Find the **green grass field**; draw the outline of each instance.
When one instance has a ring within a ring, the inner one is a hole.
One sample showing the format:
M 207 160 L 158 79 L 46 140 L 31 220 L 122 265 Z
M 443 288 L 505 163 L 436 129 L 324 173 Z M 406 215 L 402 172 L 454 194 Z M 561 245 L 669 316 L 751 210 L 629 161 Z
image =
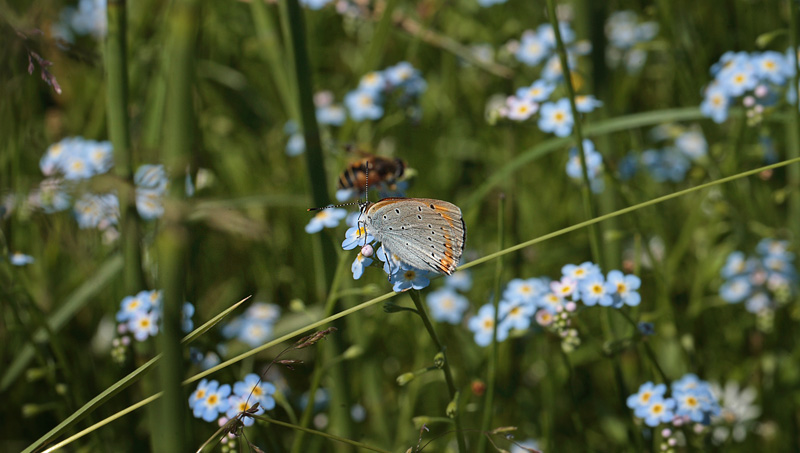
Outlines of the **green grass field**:
M 471 452 L 800 452 L 800 289 L 795 261 L 800 233 L 800 111 L 798 107 L 798 3 L 790 0 L 685 1 L 353 0 L 204 1 L 0 0 L 0 355 L 0 451 L 58 451 Z M 310 212 L 309 208 L 361 199 L 368 168 L 371 203 L 392 196 L 441 200 L 381 202 L 361 217 L 356 204 Z M 459 273 L 442 275 L 460 257 Z

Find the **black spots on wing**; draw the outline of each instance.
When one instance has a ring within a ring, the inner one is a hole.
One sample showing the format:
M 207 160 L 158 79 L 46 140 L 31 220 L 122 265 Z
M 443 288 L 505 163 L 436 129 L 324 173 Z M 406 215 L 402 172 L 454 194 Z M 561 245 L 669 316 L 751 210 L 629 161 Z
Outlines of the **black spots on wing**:
M 383 215 L 383 219 L 387 219 L 387 216 L 385 215 Z
M 395 208 L 395 212 L 398 214 L 400 214 L 400 210 L 397 208 Z
M 422 207 L 420 206 L 418 206 L 418 210 L 421 212 L 422 211 Z
M 420 215 L 417 216 L 419 220 L 422 220 L 422 216 Z
M 430 204 L 430 207 L 431 209 L 435 209 L 435 206 L 432 204 Z

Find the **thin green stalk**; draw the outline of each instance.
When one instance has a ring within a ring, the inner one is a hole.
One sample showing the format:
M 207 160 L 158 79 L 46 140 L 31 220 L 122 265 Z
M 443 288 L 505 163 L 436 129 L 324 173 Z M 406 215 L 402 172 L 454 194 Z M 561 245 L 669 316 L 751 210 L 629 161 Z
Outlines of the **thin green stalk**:
M 280 3 L 282 23 L 286 26 L 285 37 L 287 47 L 290 51 L 297 87 L 297 102 L 299 106 L 301 127 L 304 135 L 306 151 L 305 152 L 310 189 L 316 206 L 324 206 L 330 201 L 319 130 L 316 118 L 316 109 L 313 103 L 313 88 L 312 77 L 313 71 L 307 51 L 305 26 L 302 11 L 297 0 L 285 0 Z M 330 368 L 331 411 L 330 415 L 331 431 L 344 437 L 349 437 L 353 429 L 349 410 L 350 404 L 347 385 L 349 381 L 345 374 L 346 369 L 339 364 Z M 335 336 L 324 344 L 323 353 L 328 360 L 339 355 L 342 349 L 340 336 Z M 325 263 L 333 263 L 337 261 L 337 254 L 330 239 L 322 242 L 322 255 Z M 317 276 L 330 288 L 333 278 L 333 273 Z M 323 298 L 325 294 L 318 294 L 319 298 Z
M 562 39 L 558 20 L 555 9 L 555 0 L 547 0 L 548 16 L 553 29 L 562 68 L 562 72 L 570 103 L 574 123 L 573 132 L 580 158 L 583 182 L 582 189 L 582 198 L 587 218 L 594 218 L 598 211 L 591 194 L 591 188 L 583 141 L 581 117 L 575 101 L 575 90 L 573 85 L 566 47 Z M 593 225 L 589 229 L 590 244 L 594 262 L 603 263 L 600 246 L 601 242 L 599 228 Z
M 787 180 L 789 188 L 789 226 L 795 237 L 800 236 L 800 167 L 790 167 L 787 171 Z M 800 84 L 800 62 L 797 57 L 798 41 L 798 27 L 797 23 L 798 7 L 795 1 L 789 0 L 790 41 L 792 52 L 795 54 L 792 83 L 796 89 Z M 787 147 L 787 157 L 792 158 L 800 157 L 800 101 L 792 109 L 792 114 L 786 124 L 787 130 L 789 134 L 789 142 L 790 146 Z
M 120 184 L 118 191 L 120 222 L 120 235 L 125 265 L 123 269 L 123 286 L 126 294 L 134 294 L 144 288 L 140 242 L 139 216 L 136 209 L 133 179 L 133 169 L 135 162 L 131 146 L 128 122 L 128 79 L 126 33 L 126 6 L 124 0 L 110 0 L 107 7 L 108 21 L 108 30 L 105 46 L 105 57 L 107 100 L 108 131 L 114 150 L 115 172 L 117 176 L 129 184 Z
M 499 299 L 501 280 L 503 269 L 503 260 L 499 257 L 496 263 L 493 300 L 494 312 L 493 337 L 489 358 L 489 363 L 487 374 L 486 395 L 484 401 L 484 409 L 481 430 L 483 433 L 489 431 L 492 421 L 494 409 L 493 404 L 495 392 L 497 372 L 497 366 L 499 354 L 499 344 L 497 340 L 497 335 L 499 320 Z M 501 194 L 498 203 L 498 248 L 502 250 L 504 243 L 504 228 L 505 198 L 504 194 Z M 485 451 L 488 440 L 488 436 L 480 436 L 478 440 L 478 447 L 476 451 L 481 452 Z
M 183 180 L 187 167 L 191 160 L 195 127 L 193 115 L 194 51 L 199 25 L 199 12 L 196 0 L 176 0 L 171 6 L 168 24 L 170 39 L 166 53 L 168 57 L 166 69 L 167 91 L 163 155 L 170 182 L 162 229 L 157 240 L 159 264 L 159 285 L 163 290 L 162 328 L 159 333 L 159 343 L 164 359 L 160 369 L 160 382 L 164 395 L 160 410 L 159 431 L 156 444 L 161 451 L 187 451 L 187 406 L 181 383 L 185 367 L 181 344 L 181 315 L 185 297 L 186 273 L 186 257 L 189 247 L 189 232 L 185 224 L 185 212 L 180 207 L 185 196 Z
M 450 397 L 450 401 L 455 404 L 455 409 L 452 417 L 455 427 L 455 434 L 459 452 L 464 453 L 467 451 L 466 444 L 460 418 L 460 409 L 459 398 L 454 381 L 444 345 L 441 342 L 428 316 L 418 290 L 413 289 L 408 292 L 428 333 L 438 350 L 444 357 L 442 368 L 444 374 Z

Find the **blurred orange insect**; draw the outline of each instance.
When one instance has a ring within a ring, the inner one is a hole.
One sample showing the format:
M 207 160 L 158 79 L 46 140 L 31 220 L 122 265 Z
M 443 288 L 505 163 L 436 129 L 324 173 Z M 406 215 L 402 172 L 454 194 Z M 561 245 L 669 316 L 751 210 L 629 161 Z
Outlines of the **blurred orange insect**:
M 376 186 L 383 184 L 389 187 L 405 174 L 406 167 L 406 163 L 402 160 L 398 158 L 391 158 L 372 155 L 371 154 L 356 161 L 350 163 L 346 169 L 342 172 L 338 179 L 338 184 L 337 188 L 340 190 L 354 190 L 358 193 L 362 193 L 366 185 L 367 171 L 367 166 L 369 166 L 369 182 L 370 186 Z

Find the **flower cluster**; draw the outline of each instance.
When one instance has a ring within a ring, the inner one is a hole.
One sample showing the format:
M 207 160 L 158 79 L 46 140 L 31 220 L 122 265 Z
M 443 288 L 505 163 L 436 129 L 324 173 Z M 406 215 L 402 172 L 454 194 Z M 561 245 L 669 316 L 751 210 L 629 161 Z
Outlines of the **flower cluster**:
M 73 43 L 75 39 L 75 35 L 91 35 L 98 39 L 102 38 L 106 35 L 107 29 L 107 0 L 79 0 L 77 9 L 73 7 L 66 7 L 61 11 L 59 21 L 51 27 L 51 32 L 54 37 L 68 42 Z
M 604 276 L 599 266 L 591 262 L 585 262 L 580 265 L 569 264 L 562 267 L 562 278 L 555 282 L 546 277 L 511 280 L 506 287 L 498 306 L 497 341 L 505 341 L 512 330 L 529 330 L 533 319 L 541 327 L 554 331 L 562 338 L 562 346 L 565 351 L 573 351 L 580 343 L 577 330 L 571 327 L 571 318 L 577 311 L 579 302 L 588 307 L 596 305 L 619 308 L 624 305 L 635 306 L 640 303 L 641 298 L 638 292 L 641 282 L 635 275 L 626 275 L 618 270 L 613 270 Z M 489 303 L 480 308 L 477 315 L 470 319 L 469 326 L 478 345 L 485 346 L 491 343 L 494 333 L 495 317 L 494 306 Z
M 280 315 L 280 307 L 274 304 L 262 302 L 255 302 L 241 315 L 233 319 L 222 328 L 222 336 L 228 339 L 235 338 L 243 342 L 251 347 L 256 347 L 266 342 L 272 334 L 274 326 Z
M 617 67 L 624 63 L 627 72 L 636 72 L 644 65 L 647 54 L 640 44 L 653 40 L 659 31 L 659 25 L 655 22 L 642 22 L 635 12 L 627 10 L 613 12 L 608 18 L 605 25 L 605 33 L 608 40 L 608 46 L 606 50 L 606 62 L 609 67 Z
M 427 295 L 426 302 L 432 318 L 439 322 L 444 322 L 456 325 L 461 323 L 464 314 L 469 307 L 469 300 L 457 291 L 467 292 L 472 286 L 472 278 L 469 271 L 458 271 L 452 275 L 445 277 L 444 281 L 445 285 L 441 288 L 431 292 Z
M 431 273 L 425 270 L 416 269 L 401 261 L 399 257 L 389 251 L 382 245 L 374 251 L 375 238 L 367 232 L 363 224 L 359 225 L 359 213 L 355 212 L 348 216 L 347 222 L 350 227 L 345 233 L 345 239 L 342 244 L 343 250 L 352 250 L 358 246 L 362 248 L 352 264 L 351 269 L 354 279 L 360 279 L 366 267 L 373 264 L 373 255 L 383 263 L 383 270 L 387 274 L 395 292 L 400 292 L 412 289 L 423 289 L 429 285 Z
M 511 50 L 519 61 L 529 66 L 538 66 L 544 62 L 539 79 L 530 85 L 518 88 L 514 95 L 507 97 L 502 105 L 490 109 L 489 116 L 491 123 L 503 117 L 513 121 L 526 121 L 538 113 L 538 126 L 543 132 L 552 133 L 560 137 L 568 136 L 571 132 L 575 121 L 568 98 L 563 97 L 563 93 L 557 89 L 557 84 L 564 79 L 559 55 L 555 52 L 556 43 L 552 26 L 548 24 L 538 26 L 537 31 L 529 30 L 524 32 L 519 42 L 513 42 L 506 46 Z M 592 46 L 584 42 L 574 43 L 575 35 L 567 22 L 560 22 L 561 37 L 568 45 L 568 62 L 571 71 L 577 67 L 577 57 L 588 52 Z M 603 104 L 592 95 L 580 95 L 575 98 L 577 110 L 582 113 L 589 113 Z
M 105 233 L 107 239 L 112 240 L 118 235 L 115 227 L 119 219 L 119 202 L 116 193 L 112 192 L 101 194 L 83 193 L 72 203 L 72 194 L 77 188 L 77 183 L 108 172 L 114 165 L 112 144 L 106 141 L 100 142 L 71 136 L 51 145 L 40 160 L 40 169 L 47 178 L 29 198 L 32 205 L 41 208 L 46 214 L 65 210 L 72 206 L 74 214 L 80 228 L 95 228 Z M 143 165 L 138 168 L 134 177 L 137 210 L 142 219 L 155 219 L 161 217 L 164 211 L 162 199 L 166 191 L 168 178 L 162 165 Z
M 648 426 L 653 427 L 665 424 L 677 427 L 687 423 L 692 422 L 706 426 L 711 424 L 711 417 L 721 415 L 720 407 L 709 383 L 701 380 L 695 374 L 687 374 L 671 384 L 671 396 L 666 396 L 667 388 L 665 384 L 655 384 L 651 382 L 647 382 L 641 385 L 638 392 L 628 397 L 626 403 L 628 407 L 634 411 L 634 415 Z M 664 436 L 667 440 L 672 437 L 670 433 Z
M 714 79 L 705 90 L 704 99 L 700 106 L 703 114 L 719 124 L 727 119 L 730 107 L 739 102 L 745 107 L 750 124 L 756 124 L 760 121 L 766 108 L 773 106 L 781 99 L 780 92 L 795 74 L 794 63 L 796 57 L 789 48 L 785 54 L 774 51 L 754 52 L 750 53 L 729 51 L 723 54 L 718 62 L 711 67 L 711 73 Z M 790 101 L 796 98 L 796 90 L 789 89 L 787 95 Z
M 695 126 L 688 128 L 673 124 L 658 126 L 652 130 L 650 136 L 660 147 L 645 150 L 639 155 L 631 152 L 619 163 L 619 173 L 620 179 L 625 180 L 632 178 L 640 168 L 644 168 L 655 182 L 680 182 L 684 180 L 693 163 L 704 162 L 708 153 L 708 144 L 700 128 Z
M 407 62 L 402 62 L 381 71 L 375 71 L 362 76 L 358 88 L 350 92 L 345 96 L 344 101 L 351 118 L 355 121 L 374 120 L 380 119 L 384 114 L 384 107 L 388 98 L 392 97 L 401 108 L 407 108 L 412 118 L 418 118 L 420 114 L 419 108 L 416 104 L 419 97 L 427 88 L 427 84 L 417 69 Z
M 271 383 L 262 381 L 257 374 L 250 373 L 241 381 L 235 382 L 232 388 L 230 384 L 220 385 L 218 381 L 202 379 L 189 399 L 189 406 L 192 410 L 194 416 L 208 422 L 218 421 L 221 425 L 259 402 L 259 408 L 253 414 L 258 415 L 274 408 L 276 404 L 273 396 L 277 388 Z M 242 421 L 245 426 L 250 426 L 254 423 L 254 419 L 250 417 L 243 417 Z
M 721 276 L 725 280 L 720 288 L 720 297 L 730 303 L 739 303 L 744 301 L 747 310 L 759 316 L 765 324 L 760 327 L 770 329 L 773 314 L 778 305 L 786 303 L 797 290 L 798 274 L 793 262 L 794 254 L 788 251 L 788 241 L 764 239 L 756 246 L 757 256 L 747 257 L 742 251 L 734 251 L 728 257 L 721 271 Z
M 123 298 L 120 309 L 116 314 L 116 319 L 118 323 L 117 332 L 124 336 L 130 332 L 137 341 L 144 341 L 149 337 L 155 336 L 158 332 L 161 318 L 162 302 L 163 297 L 160 291 L 154 290 L 150 291 L 141 291 L 135 295 Z M 193 328 L 193 323 L 191 319 L 195 310 L 191 303 L 185 301 L 182 312 L 182 331 L 189 333 Z
M 587 171 L 592 192 L 599 193 L 603 191 L 605 186 L 603 178 L 603 157 L 595 148 L 594 143 L 588 139 L 584 139 L 583 142 Z M 566 165 L 566 172 L 569 177 L 577 182 L 582 183 L 583 181 L 582 165 L 578 147 L 572 147 L 569 152 L 569 159 Z
M 49 177 L 60 175 L 67 180 L 76 180 L 87 179 L 93 176 L 107 172 L 113 165 L 113 151 L 111 143 L 107 141 L 100 142 L 93 140 L 88 140 L 81 137 L 69 137 L 49 146 L 45 154 L 40 160 L 40 169 L 44 175 Z

